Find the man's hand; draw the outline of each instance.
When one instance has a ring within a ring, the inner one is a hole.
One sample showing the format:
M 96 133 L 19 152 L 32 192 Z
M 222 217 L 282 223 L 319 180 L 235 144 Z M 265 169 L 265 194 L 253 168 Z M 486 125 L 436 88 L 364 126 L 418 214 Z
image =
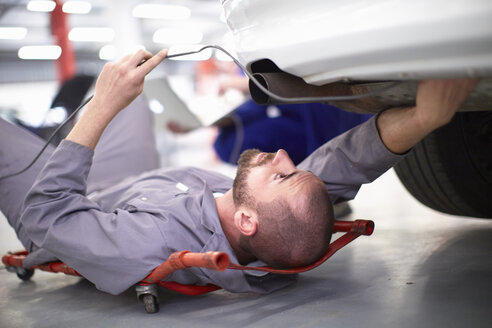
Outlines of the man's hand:
M 477 81 L 476 79 L 449 79 L 445 80 L 432 80 L 422 81 L 419 83 L 416 101 L 416 112 L 422 125 L 427 125 L 432 130 L 449 123 L 461 104 L 464 102 L 469 94 L 473 89 Z
M 84 113 L 67 137 L 67 139 L 94 149 L 105 128 L 116 115 L 127 106 L 142 92 L 145 76 L 153 70 L 167 55 L 167 50 L 163 50 L 153 56 L 149 51 L 140 50 L 134 54 L 127 56 L 115 63 L 107 63 L 104 67 L 96 82 L 94 97 L 87 105 Z
M 419 83 L 415 107 L 403 108 L 393 108 L 382 113 L 378 118 L 377 125 L 382 141 L 390 151 L 400 154 L 409 150 L 414 146 L 428 134 L 439 127 L 448 123 L 476 84 L 476 79 L 452 79 L 447 80 L 433 80 L 423 81 Z
M 134 54 L 129 55 L 115 63 L 106 63 L 96 82 L 94 97 L 92 101 L 98 104 L 101 110 L 108 113 L 114 117 L 117 113 L 127 106 L 143 91 L 144 77 L 157 66 L 166 56 L 167 50 L 161 51 L 154 56 L 149 52 L 144 50 L 140 50 Z

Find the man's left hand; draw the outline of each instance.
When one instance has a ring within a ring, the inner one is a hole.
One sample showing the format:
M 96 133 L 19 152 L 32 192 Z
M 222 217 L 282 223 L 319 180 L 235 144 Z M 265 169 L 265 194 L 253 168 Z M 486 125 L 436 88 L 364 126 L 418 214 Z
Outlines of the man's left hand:
M 450 79 L 448 80 L 430 80 L 420 82 L 418 88 L 415 107 L 399 108 L 392 108 L 382 113 L 378 118 L 377 125 L 381 139 L 387 148 L 391 151 L 395 153 L 401 154 L 406 152 L 419 142 L 432 131 L 449 122 L 462 104 L 475 85 L 477 81 L 476 79 Z
M 477 83 L 477 79 L 446 79 L 442 80 L 426 80 L 419 83 L 416 101 L 416 114 L 422 125 L 427 126 L 432 130 L 450 122 L 452 118 Z

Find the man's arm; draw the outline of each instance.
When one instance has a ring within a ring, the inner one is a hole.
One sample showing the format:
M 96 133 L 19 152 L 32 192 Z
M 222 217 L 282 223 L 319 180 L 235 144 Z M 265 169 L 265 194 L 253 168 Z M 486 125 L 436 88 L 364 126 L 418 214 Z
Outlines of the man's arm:
M 435 129 L 449 122 L 476 82 L 475 80 L 437 80 L 420 82 L 417 97 L 416 107 L 390 109 L 380 114 L 368 121 L 331 140 L 319 148 L 299 165 L 299 168 L 311 171 L 324 181 L 330 194 L 332 201 L 349 200 L 354 198 L 362 184 L 372 182 L 403 158 L 403 154 L 409 150 L 429 133 Z
M 66 140 L 62 141 L 45 165 L 25 198 L 21 220 L 29 237 L 36 246 L 45 250 L 72 267 L 102 290 L 115 294 L 121 292 L 144 277 L 167 256 L 161 243 L 150 243 L 149 240 L 161 240 L 162 236 L 155 224 L 155 216 L 145 212 L 136 212 L 124 206 L 111 212 L 104 211 L 98 204 L 86 197 L 86 181 L 91 165 L 95 147 L 106 126 L 116 114 L 128 105 L 141 92 L 144 76 L 166 56 L 164 51 L 152 57 L 149 53 L 141 51 L 114 64 L 106 64 L 97 82 L 95 94 L 87 109 Z M 149 59 L 139 66 L 144 59 Z M 116 275 L 119 279 L 112 279 Z

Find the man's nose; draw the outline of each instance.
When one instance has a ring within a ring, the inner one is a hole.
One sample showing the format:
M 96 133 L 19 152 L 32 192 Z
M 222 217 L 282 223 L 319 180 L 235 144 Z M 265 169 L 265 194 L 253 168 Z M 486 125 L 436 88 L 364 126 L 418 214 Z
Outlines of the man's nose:
M 294 165 L 286 151 L 282 149 L 278 150 L 274 157 L 274 158 L 272 161 L 272 165 L 276 166 L 277 165 L 282 164 L 286 165 L 285 164 L 289 165 L 294 166 Z

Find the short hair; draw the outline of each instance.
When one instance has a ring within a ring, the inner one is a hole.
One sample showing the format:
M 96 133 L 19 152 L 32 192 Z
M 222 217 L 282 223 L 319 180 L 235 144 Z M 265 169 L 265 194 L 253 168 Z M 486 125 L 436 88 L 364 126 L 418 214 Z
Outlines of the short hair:
M 320 182 L 312 184 L 303 195 L 299 195 L 301 205 L 296 208 L 291 208 L 288 203 L 280 196 L 268 203 L 258 201 L 257 208 L 259 220 L 258 232 L 249 239 L 250 250 L 256 257 L 268 265 L 277 268 L 290 268 L 308 265 L 319 259 L 325 252 L 329 246 L 333 229 L 334 215 L 329 195 L 324 184 Z

